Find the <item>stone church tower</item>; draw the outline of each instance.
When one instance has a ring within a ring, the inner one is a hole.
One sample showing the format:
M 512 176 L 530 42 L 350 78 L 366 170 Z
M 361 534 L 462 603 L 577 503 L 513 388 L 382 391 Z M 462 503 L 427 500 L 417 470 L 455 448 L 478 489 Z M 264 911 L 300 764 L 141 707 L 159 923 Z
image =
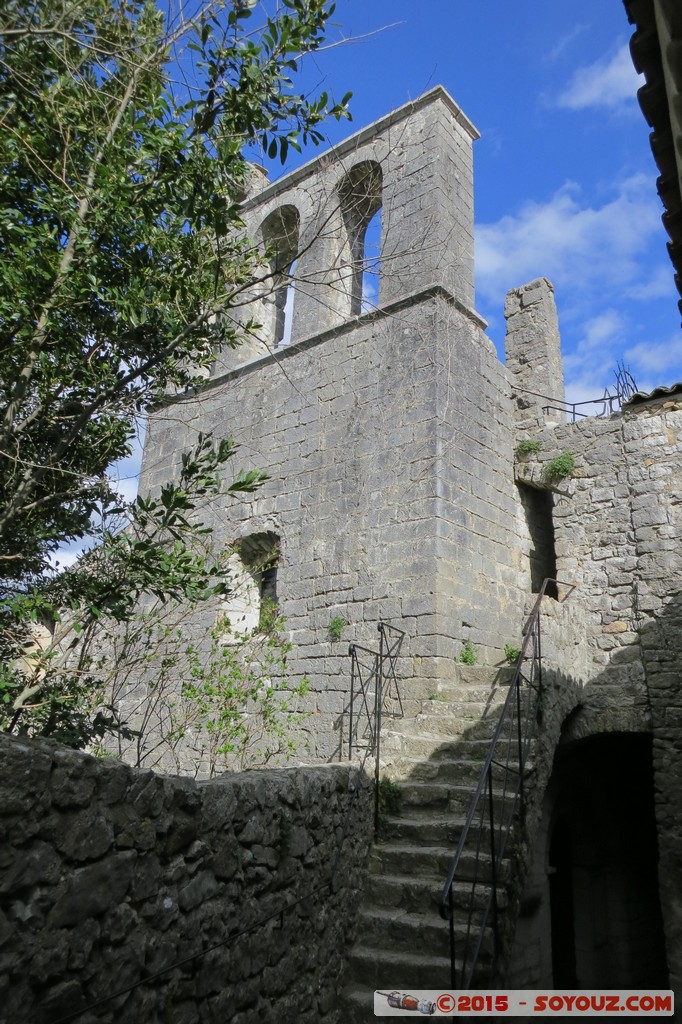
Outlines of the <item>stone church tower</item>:
M 565 403 L 558 326 L 551 283 L 542 278 L 508 293 L 507 363 L 501 363 L 474 305 L 472 123 L 440 86 L 348 138 L 339 146 L 270 185 L 257 173 L 243 212 L 248 234 L 271 255 L 270 266 L 243 311 L 261 326 L 243 347 L 219 355 L 210 379 L 196 392 L 170 399 L 150 422 L 140 490 L 154 489 L 169 477 L 200 431 L 234 437 L 241 447 L 232 470 L 262 468 L 269 479 L 254 495 L 207 509 L 217 541 L 232 546 L 252 584 L 247 600 L 204 612 L 206 630 L 222 612 L 256 623 L 260 600 L 275 595 L 293 644 L 287 670 L 311 681 L 303 730 L 311 761 L 348 758 L 350 681 L 347 641 L 374 648 L 380 621 L 405 633 L 400 659 L 402 719 L 384 721 L 383 769 L 403 781 L 406 818 L 433 817 L 461 783 L 456 757 L 479 736 L 467 714 L 487 721 L 505 677 L 505 646 L 521 646 L 524 624 L 546 577 L 552 579 L 542 603 L 544 698 L 542 735 L 534 761 L 515 946 L 509 954 L 508 976 L 516 986 L 633 987 L 666 983 L 665 952 L 674 983 L 682 958 L 682 804 L 680 781 L 682 738 L 680 594 L 682 590 L 682 402 L 674 389 L 577 410 Z M 434 842 L 421 871 L 448 854 Z M 369 255 L 370 235 L 380 220 L 379 256 Z M 398 860 L 409 849 L 404 830 L 394 838 Z M 332 620 L 345 622 L 342 641 L 329 631 Z M 475 651 L 476 667 L 461 664 L 463 649 Z M 445 777 L 433 765 L 444 757 L 454 774 Z M 376 870 L 391 871 L 389 856 Z

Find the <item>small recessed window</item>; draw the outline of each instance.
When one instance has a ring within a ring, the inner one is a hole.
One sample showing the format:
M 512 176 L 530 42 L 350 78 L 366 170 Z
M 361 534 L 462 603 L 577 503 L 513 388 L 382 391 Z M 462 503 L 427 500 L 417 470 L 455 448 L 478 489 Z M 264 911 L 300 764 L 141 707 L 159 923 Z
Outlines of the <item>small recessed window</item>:
M 533 593 L 539 593 L 546 578 L 551 580 L 545 591 L 546 595 L 554 599 L 558 599 L 558 591 L 556 582 L 557 572 L 553 515 L 553 495 L 551 491 L 532 487 L 520 482 L 518 487 L 529 538 L 529 562 L 531 589 Z

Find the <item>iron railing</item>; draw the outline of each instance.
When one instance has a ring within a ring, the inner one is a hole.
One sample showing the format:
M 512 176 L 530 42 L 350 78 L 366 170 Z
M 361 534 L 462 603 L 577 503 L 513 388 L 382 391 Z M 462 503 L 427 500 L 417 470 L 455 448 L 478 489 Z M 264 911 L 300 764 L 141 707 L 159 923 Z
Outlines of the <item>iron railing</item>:
M 466 989 L 470 987 L 491 929 L 493 945 L 491 960 L 493 965 L 501 948 L 499 895 L 512 827 L 516 821 L 523 827 L 526 807 L 525 774 L 535 726 L 541 715 L 543 690 L 540 615 L 542 600 L 549 585 L 561 582 L 547 578 L 543 584 L 527 623 L 522 647 L 503 707 L 484 761 L 440 900 L 440 915 L 449 922 L 451 983 L 454 988 Z M 456 936 L 455 919 L 458 909 L 465 924 L 462 935 Z M 458 978 L 457 956 L 460 960 Z
M 570 417 L 572 423 L 577 419 L 593 416 L 597 418 L 611 416 L 620 409 L 622 405 L 637 393 L 637 385 L 632 375 L 622 362 L 618 361 L 615 384 L 612 390 L 606 386 L 602 395 L 594 399 L 577 402 L 568 402 L 564 400 L 520 388 L 514 389 L 520 392 L 544 399 L 548 404 L 543 407 L 542 411 L 546 414 L 551 410 L 560 412 Z M 597 407 L 600 411 L 594 408 L 587 411 L 581 411 L 586 406 Z
M 398 710 L 396 717 L 403 717 L 403 708 L 396 669 L 396 665 L 405 632 L 384 622 L 378 622 L 379 651 L 357 644 L 350 644 L 349 653 L 351 660 L 351 683 L 349 713 L 349 760 L 353 754 L 353 748 L 365 751 L 365 758 L 373 753 L 375 762 L 375 784 L 374 827 L 376 836 L 379 826 L 379 788 L 381 737 L 381 724 L 384 705 L 396 701 Z

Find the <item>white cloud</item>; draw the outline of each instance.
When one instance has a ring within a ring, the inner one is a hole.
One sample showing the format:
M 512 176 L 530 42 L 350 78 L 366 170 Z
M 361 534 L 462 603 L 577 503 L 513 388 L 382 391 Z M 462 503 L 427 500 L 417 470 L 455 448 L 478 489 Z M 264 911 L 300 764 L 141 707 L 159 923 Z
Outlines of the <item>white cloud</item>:
M 679 366 L 682 359 L 682 339 L 678 333 L 666 341 L 655 343 L 640 342 L 627 349 L 624 354 L 625 362 L 630 364 L 636 377 L 638 373 L 642 376 L 668 374 L 670 367 Z
M 571 43 L 587 29 L 587 25 L 579 23 L 572 29 L 559 39 L 553 48 L 545 55 L 544 59 L 549 62 L 557 60 L 562 53 L 569 47 Z
M 108 475 L 117 492 L 127 501 L 133 501 L 137 495 L 138 486 L 146 428 L 146 422 L 141 420 L 136 424 L 136 433 L 131 442 L 131 454 L 115 463 L 109 468 Z
M 476 237 L 477 285 L 484 298 L 499 305 L 506 290 L 540 276 L 547 276 L 560 288 L 588 294 L 637 284 L 645 276 L 639 261 L 646 252 L 650 237 L 660 230 L 659 207 L 649 179 L 643 175 L 635 175 L 614 186 L 614 196 L 600 205 L 589 205 L 574 184 L 568 182 L 544 203 L 532 201 L 525 203 L 516 214 L 505 216 L 495 223 L 478 225 Z
M 625 326 L 624 318 L 617 310 L 609 309 L 589 320 L 584 326 L 584 333 L 583 338 L 577 345 L 585 351 L 601 348 L 607 343 L 616 341 L 623 331 Z
M 568 402 L 591 401 L 603 395 L 605 386 L 614 391 L 616 365 L 622 348 L 622 341 L 628 325 L 624 316 L 617 310 L 610 308 L 584 321 L 577 331 L 577 342 L 570 353 L 564 355 L 563 361 L 566 380 L 566 393 Z M 599 409 L 583 409 L 592 415 L 599 414 Z
M 567 403 L 576 403 L 579 407 L 581 403 L 589 403 L 575 410 L 579 414 L 594 416 L 606 415 L 612 410 L 609 402 L 603 400 L 604 393 L 609 386 L 611 391 L 615 390 L 615 376 L 612 372 L 604 377 L 605 383 L 595 380 L 593 375 L 582 376 L 567 379 L 565 389 Z M 614 405 L 614 410 L 618 407 Z
M 566 88 L 560 93 L 555 102 L 560 107 L 575 110 L 597 107 L 613 109 L 621 109 L 635 100 L 637 90 L 643 81 L 634 69 L 628 46 L 624 45 L 614 54 L 604 56 L 592 64 L 577 68 Z
M 624 349 L 624 340 L 633 328 L 628 319 L 612 309 L 606 312 L 585 322 L 580 328 L 578 345 L 563 359 L 566 378 L 566 396 L 568 402 L 580 402 L 594 399 L 602 393 L 605 385 L 614 393 L 616 382 L 616 373 L 619 363 L 632 373 L 638 390 L 646 392 L 663 383 L 669 384 L 682 379 L 682 339 L 677 331 L 667 340 L 656 342 L 639 342 Z M 597 408 L 583 410 L 595 415 Z
M 371 270 L 363 273 L 362 288 L 362 299 L 361 310 L 363 313 L 372 311 L 377 308 L 378 302 L 379 280 L 378 273 Z
M 674 273 L 671 263 L 669 262 L 657 267 L 650 273 L 649 277 L 638 284 L 633 284 L 629 290 L 630 297 L 639 300 L 646 300 L 662 298 L 674 298 L 677 293 L 674 283 Z

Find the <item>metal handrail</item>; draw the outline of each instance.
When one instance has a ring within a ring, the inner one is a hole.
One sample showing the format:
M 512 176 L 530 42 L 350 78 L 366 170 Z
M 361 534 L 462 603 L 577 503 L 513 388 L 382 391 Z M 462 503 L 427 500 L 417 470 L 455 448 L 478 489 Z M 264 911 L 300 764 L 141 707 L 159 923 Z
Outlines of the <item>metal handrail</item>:
M 354 643 L 349 644 L 349 654 L 351 658 L 351 684 L 349 710 L 349 759 L 352 759 L 355 694 L 357 679 L 367 719 L 367 734 L 366 756 L 373 752 L 375 761 L 375 790 L 374 823 L 375 838 L 379 829 L 379 788 L 382 714 L 384 701 L 394 686 L 402 716 L 403 708 L 396 670 L 396 665 L 405 632 L 384 622 L 378 622 L 379 651 Z M 372 661 L 369 668 L 364 666 L 357 652 L 371 655 Z M 358 750 L 360 746 L 358 741 L 359 719 L 357 715 L 355 745 Z M 372 683 L 374 687 L 373 714 L 370 710 Z
M 500 871 L 519 803 L 521 825 L 525 815 L 524 774 L 543 687 L 540 618 L 541 603 L 549 584 L 563 582 L 548 578 L 544 581 L 526 625 L 525 636 L 505 701 L 472 797 L 465 822 L 442 893 L 439 907 L 441 916 L 449 922 L 450 944 L 451 986 L 469 989 L 480 956 L 485 934 L 492 914 L 495 959 L 500 951 L 498 892 Z M 463 944 L 461 972 L 458 983 L 456 962 L 454 883 L 461 871 L 463 856 L 472 832 L 475 843 L 473 878 L 462 879 L 471 882 L 467 911 L 466 933 Z M 486 829 L 488 831 L 489 877 L 479 878 Z M 475 906 L 476 888 L 482 884 L 489 890 L 481 908 Z M 496 757 L 498 744 L 506 740 L 506 759 L 504 763 Z M 495 791 L 493 766 L 503 771 L 502 780 Z M 495 807 L 495 797 L 500 801 L 499 822 Z M 477 932 L 474 918 L 477 908 L 480 915 Z M 522 709 L 522 683 L 527 685 Z M 512 754 L 516 756 L 517 766 L 511 764 Z M 524 673 L 526 662 L 530 669 Z
M 619 410 L 626 396 L 620 393 L 611 394 L 607 387 L 601 396 L 592 399 L 575 402 L 570 402 L 555 396 L 550 396 L 515 386 L 515 392 L 529 395 L 546 400 L 547 405 L 543 405 L 542 410 L 545 414 L 551 411 L 555 411 L 570 415 L 572 423 L 578 418 L 588 418 L 592 416 L 596 418 L 602 418 L 612 415 Z M 603 411 L 595 413 L 578 411 L 578 409 L 585 406 L 601 406 Z

